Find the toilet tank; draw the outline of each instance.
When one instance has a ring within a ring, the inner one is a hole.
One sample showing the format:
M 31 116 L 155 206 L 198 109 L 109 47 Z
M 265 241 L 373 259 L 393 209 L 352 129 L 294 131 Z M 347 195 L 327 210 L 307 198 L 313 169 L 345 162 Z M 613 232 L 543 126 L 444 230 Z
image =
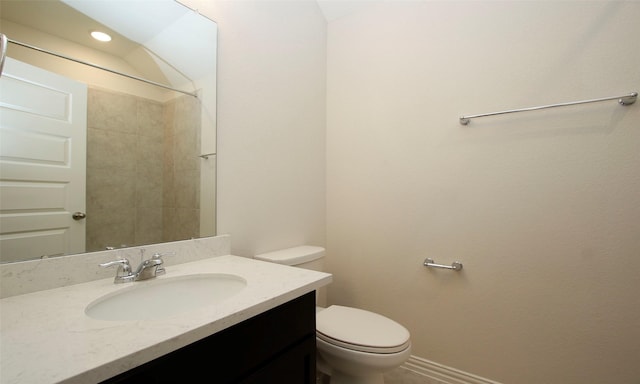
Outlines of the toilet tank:
M 274 251 L 257 255 L 253 258 L 259 260 L 317 271 L 324 272 L 324 263 L 323 259 L 325 255 L 325 248 L 316 246 L 304 245 Z M 324 307 L 326 304 L 326 288 L 322 287 L 316 291 L 316 301 L 318 306 Z
M 324 267 L 323 260 L 325 253 L 325 249 L 317 246 L 304 245 L 291 248 L 283 249 L 261 254 L 255 256 L 255 259 L 281 264 L 303 268 L 322 272 Z

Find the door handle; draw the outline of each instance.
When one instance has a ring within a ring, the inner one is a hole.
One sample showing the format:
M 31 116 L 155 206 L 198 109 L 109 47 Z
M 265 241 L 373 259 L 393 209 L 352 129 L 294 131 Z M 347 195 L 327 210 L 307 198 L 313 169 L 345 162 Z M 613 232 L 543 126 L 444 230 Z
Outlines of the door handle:
M 86 214 L 82 212 L 76 212 L 72 214 L 72 218 L 77 221 L 82 220 L 86 218 Z

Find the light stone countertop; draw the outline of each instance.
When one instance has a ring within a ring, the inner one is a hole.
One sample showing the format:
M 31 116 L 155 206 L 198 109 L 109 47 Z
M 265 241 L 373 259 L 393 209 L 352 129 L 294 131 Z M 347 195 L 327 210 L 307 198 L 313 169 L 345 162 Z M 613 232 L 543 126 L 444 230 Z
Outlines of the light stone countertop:
M 138 321 L 112 321 L 96 320 L 85 315 L 84 310 L 89 303 L 106 294 L 148 282 L 139 282 L 115 285 L 111 278 L 4 298 L 0 302 L 0 384 L 96 383 L 152 360 L 236 324 L 330 283 L 332 278 L 330 274 L 263 262 L 248 258 L 226 255 L 166 267 L 167 273 L 156 280 L 191 274 L 222 273 L 238 275 L 247 280 L 247 286 L 236 295 L 220 303 L 163 319 Z

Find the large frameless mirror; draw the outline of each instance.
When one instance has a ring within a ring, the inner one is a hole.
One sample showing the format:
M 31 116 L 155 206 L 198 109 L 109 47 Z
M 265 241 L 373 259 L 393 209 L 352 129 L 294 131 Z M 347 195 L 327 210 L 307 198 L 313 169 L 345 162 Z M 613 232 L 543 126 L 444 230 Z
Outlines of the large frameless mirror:
M 173 0 L 129 1 L 85 0 L 3 1 L 0 10 L 0 32 L 7 37 L 6 58 L 0 83 L 0 262 L 12 262 L 215 235 L 216 121 L 216 50 L 217 28 L 214 22 Z M 109 42 L 94 40 L 89 34 L 95 30 L 112 36 Z

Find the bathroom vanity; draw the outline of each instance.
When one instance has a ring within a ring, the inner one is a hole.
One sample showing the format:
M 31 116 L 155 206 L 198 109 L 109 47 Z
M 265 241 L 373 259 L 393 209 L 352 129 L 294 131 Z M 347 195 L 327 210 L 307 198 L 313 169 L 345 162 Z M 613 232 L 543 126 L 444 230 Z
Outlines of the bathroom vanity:
M 315 294 L 312 292 L 240 323 L 103 382 L 105 384 L 129 384 L 152 383 L 156 384 L 209 382 L 222 384 L 227 383 L 276 383 L 309 384 L 315 383 Z
M 0 383 L 166 383 L 189 382 L 242 383 L 313 383 L 315 379 L 315 290 L 331 282 L 330 274 L 273 264 L 236 256 L 226 255 L 166 266 L 166 274 L 151 280 L 159 284 L 165 279 L 206 274 L 220 274 L 238 276 L 246 281 L 246 286 L 235 294 L 216 303 L 156 318 L 120 320 L 93 319 L 84 312 L 97 299 L 110 296 L 145 282 L 114 284 L 112 278 L 102 278 L 98 280 L 8 297 L 0 300 Z M 169 296 L 166 305 L 171 306 L 176 299 Z

